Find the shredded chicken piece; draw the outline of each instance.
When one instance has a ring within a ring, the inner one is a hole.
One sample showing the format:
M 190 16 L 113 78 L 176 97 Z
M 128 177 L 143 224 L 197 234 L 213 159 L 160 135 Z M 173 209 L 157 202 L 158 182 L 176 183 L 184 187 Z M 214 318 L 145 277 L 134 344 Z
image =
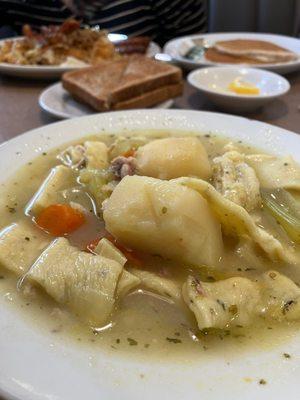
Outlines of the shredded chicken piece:
M 117 178 L 121 178 L 121 179 L 128 175 L 134 175 L 136 170 L 136 159 L 133 157 L 127 157 L 119 156 L 115 158 L 114 158 L 111 163 L 111 169 L 114 174 Z
M 248 165 L 244 160 L 244 155 L 236 151 L 229 151 L 219 157 L 213 158 L 213 183 L 215 187 L 223 196 L 246 209 L 249 212 L 260 206 L 261 202 L 259 181 L 253 168 Z

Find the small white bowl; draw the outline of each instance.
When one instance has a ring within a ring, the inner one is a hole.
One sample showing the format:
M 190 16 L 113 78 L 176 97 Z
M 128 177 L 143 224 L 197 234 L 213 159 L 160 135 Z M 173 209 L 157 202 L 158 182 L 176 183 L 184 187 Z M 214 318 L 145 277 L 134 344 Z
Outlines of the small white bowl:
M 240 112 L 247 112 L 252 111 L 260 107 L 265 105 L 274 99 L 283 95 L 289 91 L 290 85 L 286 79 L 275 73 L 260 69 L 241 67 L 209 67 L 195 70 L 189 74 L 187 78 L 189 83 L 203 93 L 214 103 L 219 107 L 229 111 Z M 253 84 L 260 89 L 260 94 L 256 95 L 250 95 L 236 94 L 228 89 L 229 84 L 238 77 L 245 81 Z

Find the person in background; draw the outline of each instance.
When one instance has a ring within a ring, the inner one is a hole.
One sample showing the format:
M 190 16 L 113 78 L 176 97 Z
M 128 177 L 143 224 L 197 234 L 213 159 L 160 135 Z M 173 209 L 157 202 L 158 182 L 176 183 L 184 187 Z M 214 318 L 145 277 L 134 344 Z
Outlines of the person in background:
M 71 0 L 16 0 L 12 1 L 0 0 L 0 37 L 6 37 L 21 34 L 23 24 L 30 24 L 34 30 L 42 25 L 61 24 L 65 19 L 73 17 L 81 20 L 83 24 L 94 26 L 99 25 L 100 29 L 105 29 L 111 32 L 127 34 L 129 36 L 148 36 L 161 44 L 174 37 L 207 31 L 207 0 L 91 0 L 87 1 Z

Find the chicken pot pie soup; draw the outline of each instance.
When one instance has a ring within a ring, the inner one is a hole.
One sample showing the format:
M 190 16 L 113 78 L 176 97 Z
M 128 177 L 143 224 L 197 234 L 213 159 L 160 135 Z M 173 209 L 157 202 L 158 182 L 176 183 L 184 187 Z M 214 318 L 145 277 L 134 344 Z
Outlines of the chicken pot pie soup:
M 159 348 L 161 354 L 199 349 L 216 348 L 218 342 L 237 340 L 241 343 L 254 336 L 270 338 L 273 331 L 296 330 L 300 315 L 300 196 L 300 168 L 289 155 L 282 158 L 263 153 L 242 143 L 237 143 L 209 134 L 158 132 L 153 131 L 119 135 L 101 135 L 92 137 L 46 153 L 24 166 L 3 188 L 1 197 L 0 268 L 0 290 L 5 296 L 9 292 L 23 309 L 25 305 L 45 315 L 52 332 L 71 331 L 78 341 L 104 342 L 112 349 L 134 349 L 143 352 Z

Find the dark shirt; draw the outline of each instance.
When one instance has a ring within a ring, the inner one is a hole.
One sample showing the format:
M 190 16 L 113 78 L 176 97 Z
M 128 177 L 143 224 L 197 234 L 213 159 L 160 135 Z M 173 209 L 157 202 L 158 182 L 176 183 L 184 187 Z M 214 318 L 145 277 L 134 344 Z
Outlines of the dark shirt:
M 83 22 L 93 26 L 97 25 L 111 32 L 124 33 L 130 36 L 147 35 L 156 40 L 164 42 L 174 37 L 200 32 L 205 32 L 207 25 L 207 0 L 127 0 L 95 1 L 87 2 L 82 13 L 76 12 L 73 8 L 69 8 L 60 0 L 0 0 L 0 25 L 8 27 L 19 34 L 23 24 L 28 23 L 35 29 L 42 25 L 55 24 L 61 24 L 66 18 L 75 17 L 81 18 Z

